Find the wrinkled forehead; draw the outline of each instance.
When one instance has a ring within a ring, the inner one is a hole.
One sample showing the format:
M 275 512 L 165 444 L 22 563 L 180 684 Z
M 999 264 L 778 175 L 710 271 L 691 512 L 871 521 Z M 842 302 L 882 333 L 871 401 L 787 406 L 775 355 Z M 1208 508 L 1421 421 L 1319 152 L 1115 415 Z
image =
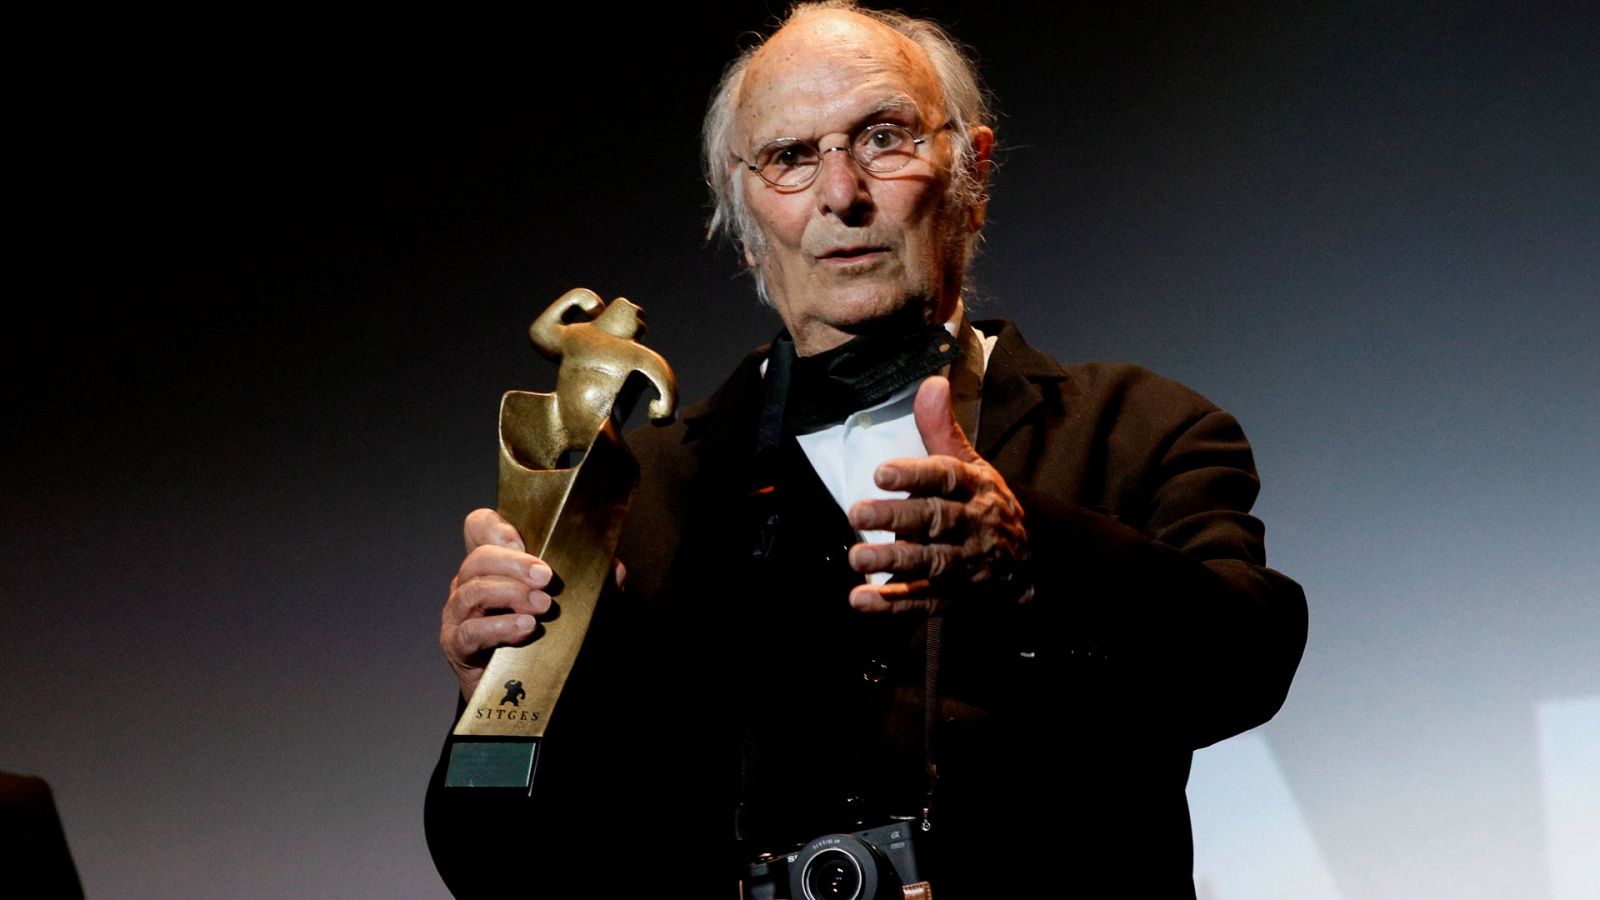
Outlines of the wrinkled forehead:
M 875 120 L 909 120 L 906 124 L 940 124 L 943 99 L 935 71 L 925 52 L 909 39 L 883 24 L 848 11 L 829 10 L 805 15 L 779 31 L 752 57 L 740 88 L 737 110 L 740 144 L 749 148 L 780 137 L 816 138 L 829 133 L 851 130 Z

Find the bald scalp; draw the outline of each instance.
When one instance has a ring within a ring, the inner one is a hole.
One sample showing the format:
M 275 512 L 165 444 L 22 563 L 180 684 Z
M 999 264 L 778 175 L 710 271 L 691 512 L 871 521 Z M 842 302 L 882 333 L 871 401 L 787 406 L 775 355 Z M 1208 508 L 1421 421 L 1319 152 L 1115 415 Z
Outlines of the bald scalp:
M 905 35 L 876 20 L 849 9 L 803 9 L 755 51 L 742 78 L 734 88 L 733 98 L 741 126 L 738 143 L 745 147 L 753 137 L 746 131 L 754 108 L 773 90 L 780 76 L 791 70 L 796 64 L 816 57 L 819 50 L 833 59 L 855 59 L 865 72 L 874 74 L 895 69 L 908 75 L 927 96 L 907 97 L 919 110 L 940 109 L 945 103 L 938 75 L 926 51 Z

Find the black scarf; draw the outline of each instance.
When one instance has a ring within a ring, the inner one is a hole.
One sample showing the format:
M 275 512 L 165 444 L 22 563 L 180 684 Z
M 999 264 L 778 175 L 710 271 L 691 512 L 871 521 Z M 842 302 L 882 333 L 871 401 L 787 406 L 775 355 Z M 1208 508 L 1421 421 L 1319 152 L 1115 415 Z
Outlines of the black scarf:
M 908 385 L 941 370 L 960 356 L 958 342 L 942 325 L 931 325 L 911 331 L 861 335 L 834 349 L 806 357 L 798 357 L 787 331 L 775 338 L 768 362 L 763 420 L 763 438 L 775 436 L 765 433 L 767 425 L 781 425 L 781 434 L 803 434 L 836 424 L 855 412 L 880 404 Z

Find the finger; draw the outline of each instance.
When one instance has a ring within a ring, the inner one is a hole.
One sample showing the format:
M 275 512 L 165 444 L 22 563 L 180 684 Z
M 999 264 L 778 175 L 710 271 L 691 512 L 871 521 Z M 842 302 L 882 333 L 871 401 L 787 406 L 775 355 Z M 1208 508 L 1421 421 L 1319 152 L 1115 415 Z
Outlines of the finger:
M 886 490 L 901 490 L 917 496 L 935 495 L 964 498 L 974 496 L 985 478 L 983 469 L 949 456 L 929 456 L 892 459 L 880 465 L 874 472 L 875 485 Z
M 452 585 L 457 585 L 477 577 L 496 576 L 522 580 L 531 588 L 543 588 L 549 585 L 553 577 L 552 569 L 541 560 L 522 551 L 491 545 L 482 545 L 470 552 L 463 561 Z
M 927 544 L 904 541 L 896 541 L 891 543 L 859 543 L 851 547 L 848 556 L 851 568 L 860 573 L 888 572 L 897 575 L 919 578 L 937 578 L 949 571 L 960 556 L 960 547 L 938 543 Z
M 952 408 L 950 382 L 940 375 L 926 378 L 919 388 L 914 403 L 914 420 L 927 452 L 935 456 L 949 456 L 967 462 L 974 462 L 979 459 L 956 419 Z
M 446 624 L 462 622 L 471 618 L 482 617 L 501 611 L 509 611 L 522 614 L 541 615 L 548 611 L 551 605 L 551 596 L 543 590 L 530 589 L 520 581 L 497 577 L 484 577 L 465 581 L 453 591 L 447 601 L 442 616 Z
M 908 582 L 891 582 L 880 585 L 860 585 L 853 589 L 849 597 L 850 606 L 858 611 L 871 614 L 917 612 L 931 612 L 945 605 L 944 600 L 935 593 L 931 584 L 926 579 Z
M 532 636 L 537 626 L 537 620 L 530 614 L 507 614 L 496 616 L 474 618 L 463 622 L 442 637 L 445 653 L 454 660 L 464 663 L 481 658 L 498 647 L 516 644 L 526 640 Z
M 614 561 L 613 577 L 614 576 L 616 587 L 620 589 L 624 587 L 627 575 L 627 570 L 624 564 L 619 558 Z
M 893 531 L 898 538 L 925 541 L 960 532 L 966 523 L 965 505 L 942 497 L 921 496 L 900 500 L 863 500 L 853 505 L 849 513 L 849 520 L 852 526 L 861 530 L 880 530 Z
M 516 529 L 493 509 L 480 508 L 468 514 L 465 520 L 463 529 L 466 548 L 469 552 L 483 545 L 493 545 L 524 552 L 526 548 Z

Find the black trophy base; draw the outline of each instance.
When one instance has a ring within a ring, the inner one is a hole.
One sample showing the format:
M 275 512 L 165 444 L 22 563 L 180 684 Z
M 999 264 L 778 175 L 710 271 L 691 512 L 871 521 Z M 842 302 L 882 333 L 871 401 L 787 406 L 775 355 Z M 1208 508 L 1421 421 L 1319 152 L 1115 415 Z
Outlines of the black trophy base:
M 453 738 L 443 785 L 448 788 L 514 788 L 526 791 L 531 789 L 539 742 L 539 738 L 487 739 Z

